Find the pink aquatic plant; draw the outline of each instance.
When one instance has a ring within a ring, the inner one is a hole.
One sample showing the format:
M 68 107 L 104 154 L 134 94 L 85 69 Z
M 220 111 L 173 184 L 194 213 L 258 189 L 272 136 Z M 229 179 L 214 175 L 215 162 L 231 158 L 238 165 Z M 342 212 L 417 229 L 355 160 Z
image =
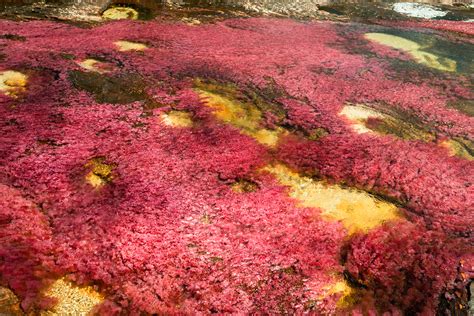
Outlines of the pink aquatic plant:
M 460 21 L 438 20 L 427 20 L 423 21 L 396 21 L 398 22 L 379 21 L 377 22 L 383 25 L 395 25 L 403 27 L 426 28 L 443 31 L 454 32 L 464 34 L 470 36 L 474 35 L 474 27 L 472 21 Z
M 421 230 L 419 226 L 409 223 L 388 227 L 383 227 L 366 236 L 359 235 L 353 239 L 347 257 L 346 266 L 349 272 L 375 293 L 379 304 L 385 305 L 384 310 L 390 310 L 397 306 L 411 306 L 408 311 L 428 314 L 437 308 L 440 293 L 447 285 L 447 280 L 455 280 L 458 272 L 450 267 L 458 265 L 457 259 L 466 251 L 462 244 L 455 244 L 460 241 L 451 239 L 434 230 L 429 231 Z M 437 244 L 432 242 L 438 240 Z
M 472 224 L 474 220 L 473 162 L 451 155 L 436 139 L 473 139 L 473 118 L 446 105 L 450 102 L 473 98 L 468 74 L 440 74 L 436 81 L 416 67 L 417 83 L 403 80 L 387 60 L 400 59 L 409 65 L 414 61 L 393 51 L 385 60 L 385 50 L 364 40 L 365 31 L 385 31 L 387 27 L 350 25 L 270 19 L 236 19 L 196 27 L 174 23 L 117 21 L 87 29 L 45 21 L 25 22 L 0 21 L 0 33 L 21 36 L 26 40 L 1 37 L 0 72 L 13 69 L 29 76 L 25 92 L 14 96 L 0 95 L 0 284 L 11 288 L 22 300 L 26 311 L 49 304 L 40 296 L 52 278 L 67 275 L 78 284 L 95 284 L 108 299 L 97 310 L 100 314 L 291 313 L 335 313 L 340 295 L 327 289 L 344 275 L 355 280 L 351 286 L 370 293 L 370 309 L 424 312 L 434 313 L 438 297 L 453 287 L 463 261 L 463 273 L 472 273 Z M 299 207 L 287 190 L 261 168 L 278 161 L 303 174 L 364 190 L 398 205 L 404 217 L 399 221 L 350 237 L 341 223 L 323 218 L 318 210 Z M 355 134 L 348 120 L 339 114 L 346 104 L 384 105 L 396 112 L 408 113 L 433 133 L 435 141 L 397 139 L 394 135 Z M 217 87 L 215 93 L 234 102 L 257 105 L 262 113 L 259 130 L 282 129 L 276 148 L 264 146 L 234 125 L 219 121 L 199 94 L 198 78 Z M 162 123 L 159 116 L 171 110 L 188 112 L 193 127 L 172 127 Z M 79 62 L 91 57 L 112 65 L 109 72 L 98 74 L 80 67 Z M 114 43 L 123 40 L 147 45 L 144 51 L 119 51 Z M 231 187 L 243 180 L 253 184 L 250 192 L 236 192 Z M 369 264 L 377 257 L 377 265 Z

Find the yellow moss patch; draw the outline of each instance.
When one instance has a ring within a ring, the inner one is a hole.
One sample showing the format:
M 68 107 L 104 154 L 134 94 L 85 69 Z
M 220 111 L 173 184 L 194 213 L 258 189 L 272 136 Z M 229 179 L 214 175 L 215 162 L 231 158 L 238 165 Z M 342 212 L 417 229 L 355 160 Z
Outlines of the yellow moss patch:
M 280 135 L 283 133 L 281 129 L 272 130 L 266 129 L 259 129 L 252 135 L 253 134 L 249 135 L 253 137 L 260 143 L 266 145 L 270 147 L 275 147 L 277 144 L 279 140 Z
M 338 114 L 344 116 L 352 122 L 351 126 L 356 132 L 360 134 L 365 133 L 370 133 L 373 131 L 366 127 L 365 122 L 370 118 L 378 118 L 383 119 L 385 116 L 381 114 L 370 108 L 362 106 L 346 105 Z
M 105 73 L 110 71 L 106 68 L 111 68 L 107 65 L 97 60 L 93 59 L 86 59 L 81 62 L 78 63 L 78 65 L 87 70 L 96 72 L 101 73 Z
M 419 62 L 428 66 L 442 71 L 455 72 L 457 68 L 457 64 L 454 60 L 444 57 L 440 58 L 440 57 L 431 53 L 426 52 L 422 51 L 413 51 L 409 53 Z
M 168 126 L 177 127 L 190 127 L 194 124 L 191 118 L 191 114 L 189 113 L 190 112 L 173 110 L 168 112 L 161 115 L 161 119 L 164 124 Z
M 338 295 L 339 297 L 337 304 L 337 308 L 346 308 L 352 305 L 353 301 L 352 296 L 355 291 L 347 282 L 343 280 L 339 280 L 334 283 L 329 285 L 324 288 L 325 294 L 321 297 L 324 298 L 334 295 Z
M 104 185 L 108 182 L 112 180 L 112 171 L 114 167 L 113 165 L 109 165 L 104 163 L 104 158 L 94 158 L 89 161 L 85 166 L 87 168 L 91 170 L 86 176 L 86 181 L 95 188 L 98 188 Z
M 193 18 L 189 18 L 185 17 L 180 20 L 188 25 L 192 26 L 196 26 L 201 24 L 201 21 L 197 19 Z
M 341 186 L 328 184 L 323 181 L 317 181 L 310 178 L 301 176 L 287 167 L 281 164 L 269 166 L 262 169 L 268 172 L 275 176 L 280 183 L 290 188 L 290 196 L 298 200 L 301 207 L 312 207 L 322 209 L 322 216 L 330 220 L 334 220 L 341 221 L 350 234 L 360 231 L 365 232 L 386 222 L 400 218 L 400 213 L 395 205 L 384 201 L 379 200 L 362 190 L 342 188 Z
M 96 65 L 100 62 L 94 59 L 85 59 L 85 60 L 79 63 L 78 64 L 78 65 L 87 70 L 93 71 L 97 71 Z
M 207 215 L 209 214 L 204 214 L 201 218 L 201 223 L 208 225 L 212 224 L 212 220 L 211 216 Z
M 6 71 L 0 72 L 0 92 L 7 94 L 5 95 L 15 96 L 20 93 L 25 91 L 25 87 L 27 83 L 27 76 L 17 71 L 8 70 Z
M 380 33 L 366 33 L 365 36 L 368 39 L 376 42 L 383 45 L 389 46 L 395 49 L 404 51 L 408 52 L 409 51 L 415 51 L 421 49 L 421 46 L 417 43 L 413 41 L 397 36 L 388 34 Z
M 446 140 L 440 143 L 441 146 L 444 147 L 449 150 L 448 151 L 450 156 L 455 156 L 469 160 L 474 160 L 474 158 L 459 142 L 449 139 L 451 140 Z
M 232 184 L 231 187 L 232 191 L 236 192 L 237 193 L 243 193 L 254 192 L 258 190 L 258 184 L 248 180 L 239 180 Z
M 45 294 L 50 297 L 57 299 L 58 302 L 52 309 L 40 312 L 42 316 L 60 316 L 65 315 L 84 316 L 89 315 L 93 308 L 104 300 L 103 296 L 97 292 L 91 287 L 82 287 L 76 286 L 62 278 L 58 280 L 49 288 Z
M 137 43 L 133 42 L 120 40 L 121 41 L 116 41 L 114 44 L 117 46 L 119 51 L 142 51 L 146 49 L 147 47 L 146 45 L 141 43 Z
M 106 10 L 102 13 L 103 18 L 111 20 L 129 19 L 134 20 L 138 19 L 139 14 L 138 13 L 135 9 L 128 7 L 114 7 Z
M 5 287 L 0 287 L 0 315 L 17 316 L 24 315 L 20 307 L 20 304 L 19 300 L 15 294 L 9 289 Z
M 427 52 L 423 51 L 421 46 L 417 43 L 413 41 L 397 36 L 388 34 L 380 33 L 366 33 L 365 37 L 370 40 L 389 47 L 406 52 L 412 56 L 416 61 L 429 67 L 443 71 L 447 71 L 452 72 L 456 71 L 457 64 L 454 60 L 447 58 L 438 56 L 434 54 Z
M 262 118 L 262 113 L 257 107 L 242 103 L 236 100 L 232 100 L 226 97 L 207 91 L 199 89 L 195 89 L 199 95 L 203 104 L 213 109 L 213 113 L 218 120 L 231 125 L 239 129 L 244 134 L 252 137 L 260 143 L 272 147 L 276 146 L 279 140 L 279 136 L 283 133 L 282 129 L 271 130 L 260 127 L 260 122 Z
M 402 139 L 411 140 L 421 140 L 427 142 L 431 142 L 435 140 L 435 136 L 428 130 L 425 130 L 422 123 L 415 117 L 389 109 L 385 114 L 369 107 L 362 105 L 351 105 L 349 104 L 344 107 L 339 114 L 350 120 L 352 128 L 358 133 L 374 133 L 384 135 L 391 135 Z M 369 119 L 376 119 L 371 122 L 369 122 Z

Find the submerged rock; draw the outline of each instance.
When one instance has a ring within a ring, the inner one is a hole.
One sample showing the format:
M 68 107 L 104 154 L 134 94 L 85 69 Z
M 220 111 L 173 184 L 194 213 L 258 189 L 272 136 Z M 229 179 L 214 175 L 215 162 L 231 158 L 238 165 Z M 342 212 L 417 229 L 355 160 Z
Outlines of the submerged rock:
M 239 193 L 245 193 L 254 192 L 258 190 L 260 186 L 256 183 L 252 181 L 245 179 L 241 179 L 237 181 L 233 183 L 232 183 L 231 187 L 234 192 Z
M 378 43 L 384 45 L 391 47 L 398 50 L 406 52 L 412 56 L 416 61 L 425 65 L 432 68 L 444 71 L 454 72 L 457 68 L 457 64 L 454 60 L 444 57 L 437 56 L 434 54 L 424 51 L 422 46 L 415 42 L 401 37 L 389 34 L 379 33 L 368 33 L 364 36 L 370 40 Z
M 474 314 L 474 282 L 471 282 L 469 288 L 469 293 L 471 293 L 469 303 L 469 313 Z
M 370 133 L 372 130 L 367 127 L 366 124 L 369 119 L 373 119 L 377 118 L 382 119 L 386 117 L 384 115 L 370 108 L 362 106 L 346 105 L 339 114 L 347 118 L 352 121 L 352 128 L 358 133 Z
M 453 139 L 449 139 L 442 142 L 441 145 L 442 146 L 446 147 L 449 151 L 450 156 L 455 156 L 469 160 L 474 160 L 474 142 L 468 139 L 459 138 L 455 138 Z

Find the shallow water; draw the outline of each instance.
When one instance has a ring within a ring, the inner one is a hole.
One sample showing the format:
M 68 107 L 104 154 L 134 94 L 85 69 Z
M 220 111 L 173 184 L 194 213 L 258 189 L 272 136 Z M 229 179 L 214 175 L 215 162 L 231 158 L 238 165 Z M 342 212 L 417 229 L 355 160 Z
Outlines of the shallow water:
M 474 132 L 473 126 L 474 34 L 472 23 L 462 21 L 472 17 L 473 9 L 446 1 L 438 8 L 447 12 L 444 19 L 417 19 L 393 11 L 392 2 L 230 1 L 70 1 L 3 1 L 0 18 L 0 314 L 74 315 L 131 313 L 154 314 L 261 314 L 334 314 L 379 312 L 441 314 L 468 313 L 471 280 L 474 276 L 473 222 Z

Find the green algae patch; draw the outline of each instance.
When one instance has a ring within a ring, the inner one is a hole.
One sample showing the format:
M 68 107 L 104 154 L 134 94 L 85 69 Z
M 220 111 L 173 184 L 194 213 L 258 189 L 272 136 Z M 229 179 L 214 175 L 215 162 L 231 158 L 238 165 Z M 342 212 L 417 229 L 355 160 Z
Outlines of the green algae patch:
M 405 52 L 412 56 L 416 62 L 423 64 L 429 67 L 443 71 L 454 72 L 457 70 L 457 63 L 456 61 L 446 57 L 442 57 L 429 52 L 425 51 L 421 45 L 414 41 L 399 36 L 382 33 L 366 33 L 365 36 L 368 40 L 375 42 L 379 44 L 391 47 L 391 48 Z
M 340 277 L 334 283 L 326 285 L 323 289 L 325 293 L 318 299 L 325 299 L 331 296 L 337 296 L 338 298 L 336 303 L 337 309 L 341 312 L 346 309 L 349 309 L 357 303 L 357 299 L 358 289 L 351 286 L 347 281 Z
M 137 101 L 147 100 L 146 87 L 141 76 L 134 74 L 126 74 L 115 76 L 108 76 L 95 72 L 72 71 L 68 74 L 70 79 L 75 88 L 86 91 L 94 96 L 95 100 L 100 103 L 125 104 Z

